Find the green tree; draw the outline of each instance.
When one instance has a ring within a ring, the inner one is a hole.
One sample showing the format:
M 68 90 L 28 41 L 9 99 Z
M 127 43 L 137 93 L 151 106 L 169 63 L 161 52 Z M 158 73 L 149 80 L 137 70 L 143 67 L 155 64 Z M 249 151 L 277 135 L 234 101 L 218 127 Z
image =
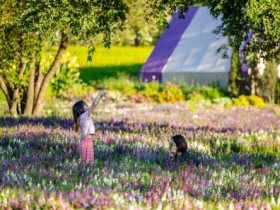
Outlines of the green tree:
M 257 64 L 262 58 L 266 61 L 270 61 L 275 59 L 279 59 L 280 51 L 280 44 L 279 40 L 280 34 L 280 8 L 278 0 L 237 0 L 233 1 L 227 0 L 206 0 L 205 4 L 209 6 L 211 12 L 216 18 L 221 14 L 222 24 L 217 28 L 216 32 L 224 36 L 228 37 L 229 44 L 221 47 L 219 50 L 225 50 L 223 55 L 226 55 L 227 50 L 230 46 L 233 50 L 238 50 L 241 42 L 247 40 L 249 32 L 253 32 L 253 36 L 244 49 L 244 59 L 249 62 L 251 70 L 250 80 L 252 84 L 249 86 L 254 87 L 257 83 L 256 79 L 258 74 Z M 250 91 L 254 93 L 254 88 Z
M 249 59 L 251 54 L 259 53 L 260 57 L 265 58 L 265 60 L 270 60 L 279 57 L 280 49 L 279 39 L 280 35 L 280 8 L 278 0 L 238 0 L 233 1 L 227 0 L 209 0 L 204 3 L 209 6 L 211 13 L 217 18 L 220 14 L 223 22 L 218 28 L 216 32 L 228 37 L 229 39 L 229 46 L 222 46 L 225 48 L 230 47 L 234 49 L 238 49 L 241 42 L 247 40 L 249 32 L 253 30 L 253 37 L 244 50 L 247 59 Z
M 42 112 L 47 88 L 52 78 L 59 67 L 62 56 L 68 45 L 68 39 L 70 35 L 78 41 L 89 45 L 89 60 L 94 50 L 94 37 L 100 34 L 103 34 L 103 43 L 105 47 L 110 47 L 112 35 L 118 30 L 122 29 L 127 11 L 127 6 L 120 0 L 109 1 L 91 0 L 55 0 L 51 1 L 39 0 L 35 1 L 29 0 L 22 1 L 18 0 L 10 0 L 8 1 L 1 1 L 0 12 L 1 17 L 0 24 L 0 58 L 1 62 L 0 67 L 0 86 L 8 102 L 10 113 L 14 115 L 22 114 L 31 115 L 40 115 Z M 47 70 L 41 64 L 41 54 L 46 43 L 58 43 L 53 61 Z
M 258 95 L 262 97 L 265 101 L 271 103 L 275 103 L 277 98 L 276 92 L 277 88 L 277 84 L 278 80 L 277 75 L 277 66 L 276 62 L 268 62 L 267 61 L 266 66 L 264 73 L 259 79 L 258 83 L 259 83 L 257 91 Z
M 239 51 L 234 50 L 232 55 L 231 62 L 231 69 L 229 77 L 229 91 L 231 95 L 231 96 L 236 97 L 242 92 L 243 80 L 240 63 L 239 60 Z
M 115 44 L 128 45 L 132 45 L 137 46 L 150 44 L 150 45 L 155 43 L 156 39 L 156 38 L 162 30 L 157 26 L 155 18 L 151 18 L 147 21 L 144 8 L 146 7 L 146 1 L 144 0 L 125 0 L 126 4 L 128 5 L 129 11 L 127 14 L 127 16 L 124 27 L 124 30 L 119 33 L 114 40 Z

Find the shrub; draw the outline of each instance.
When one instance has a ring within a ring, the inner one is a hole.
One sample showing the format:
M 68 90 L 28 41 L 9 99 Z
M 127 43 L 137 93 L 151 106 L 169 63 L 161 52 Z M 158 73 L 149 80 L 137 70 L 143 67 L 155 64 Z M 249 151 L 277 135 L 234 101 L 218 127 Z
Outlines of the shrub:
M 251 95 L 249 96 L 248 97 L 248 98 L 250 105 L 258 106 L 260 107 L 265 105 L 265 103 L 263 99 L 262 98 L 255 95 Z
M 147 100 L 147 101 L 160 103 L 163 102 L 164 102 L 164 97 L 162 93 L 163 89 L 162 85 L 157 82 L 152 82 L 150 83 L 143 83 L 145 84 L 141 87 L 140 87 L 139 91 L 143 93 Z
M 260 107 L 265 105 L 265 103 L 263 99 L 255 95 L 245 96 L 246 95 L 242 95 L 237 98 L 233 100 L 232 105 L 241 106 L 246 106 L 251 105 Z
M 138 93 L 143 93 L 143 95 L 146 99 L 147 101 L 160 103 L 163 102 L 168 102 L 173 103 L 177 101 L 181 101 L 184 100 L 184 95 L 182 91 L 178 85 L 173 83 L 168 83 L 164 85 L 160 84 L 157 82 L 153 82 L 151 83 L 146 83 L 142 86 L 139 86 L 138 89 Z M 141 96 L 140 94 L 139 97 Z
M 216 86 L 212 87 L 208 86 L 204 86 L 201 91 L 201 93 L 204 97 L 205 99 L 213 101 L 216 99 L 226 96 L 228 94 L 225 91 Z
M 70 53 L 68 52 L 63 55 L 60 66 L 56 73 L 54 77 L 52 78 L 51 83 L 52 92 L 53 92 L 55 96 L 59 96 L 60 98 L 64 93 L 65 95 L 67 90 L 77 84 L 81 83 L 81 81 L 79 77 L 80 75 L 77 62 L 76 61 L 76 57 L 70 57 Z
M 202 100 L 205 100 L 204 96 L 200 93 L 196 91 L 195 91 L 189 94 L 189 100 L 195 102 Z
M 114 90 L 114 91 L 118 91 L 130 96 L 135 94 L 136 93 L 135 84 L 138 82 L 130 78 L 125 74 L 121 73 L 118 73 L 116 78 L 108 78 L 103 80 L 103 82 L 98 85 L 98 88 L 101 89 L 107 89 L 111 91 Z
M 179 101 L 183 101 L 184 99 L 184 95 L 182 91 L 178 85 L 173 83 L 168 83 L 163 87 L 164 101 L 173 103 L 174 102 Z
M 209 100 L 212 102 L 217 99 L 223 97 L 227 95 L 227 93 L 223 90 L 216 86 L 210 87 L 212 86 L 203 86 L 189 85 L 181 84 L 180 88 L 182 91 L 186 100 L 196 100 L 194 101 L 201 100 Z
M 232 105 L 239 106 L 247 106 L 251 104 L 249 102 L 247 96 L 243 95 L 242 95 L 237 98 L 233 100 Z

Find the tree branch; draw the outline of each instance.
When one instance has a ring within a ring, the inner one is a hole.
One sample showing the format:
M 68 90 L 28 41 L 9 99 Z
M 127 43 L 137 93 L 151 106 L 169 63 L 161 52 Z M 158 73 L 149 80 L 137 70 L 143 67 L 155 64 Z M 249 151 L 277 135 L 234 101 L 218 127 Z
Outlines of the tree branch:
M 30 70 L 29 80 L 28 85 L 27 95 L 26 102 L 24 110 L 24 115 L 32 115 L 32 113 L 34 102 L 34 92 L 35 84 L 34 86 L 35 76 L 35 67 L 32 67 Z
M 12 96 L 10 111 L 12 115 L 17 115 L 18 113 L 18 104 L 20 97 L 19 92 L 20 88 L 18 85 L 14 90 Z M 23 78 L 23 74 L 25 70 L 26 66 L 27 63 L 25 62 L 21 62 L 21 63 L 18 70 L 18 77 L 19 81 Z
M 61 58 L 62 58 L 63 54 L 66 49 L 68 45 L 68 35 L 63 33 L 62 32 L 61 42 L 58 50 L 52 65 L 47 73 L 44 78 L 41 86 L 39 91 L 35 106 L 33 112 L 34 115 L 40 115 L 42 110 L 44 100 L 47 88 L 52 77 L 53 77 L 59 66 Z
M 18 78 L 21 79 L 22 79 L 23 75 L 24 72 L 26 68 L 27 62 L 21 62 L 21 63 L 18 70 Z
M 41 71 L 40 73 L 40 65 L 41 64 L 37 63 L 35 69 L 35 75 L 36 79 L 34 80 L 36 80 L 35 85 L 34 98 L 34 102 L 35 104 L 39 93 L 39 92 L 43 79 L 43 75 Z

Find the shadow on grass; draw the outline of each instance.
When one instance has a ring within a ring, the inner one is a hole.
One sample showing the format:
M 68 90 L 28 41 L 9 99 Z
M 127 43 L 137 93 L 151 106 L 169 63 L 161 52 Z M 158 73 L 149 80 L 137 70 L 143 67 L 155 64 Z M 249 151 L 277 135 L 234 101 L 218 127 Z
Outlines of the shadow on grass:
M 100 82 L 105 79 L 116 78 L 117 78 L 119 74 L 123 74 L 126 75 L 131 78 L 132 77 L 138 77 L 142 64 L 132 64 L 130 65 L 123 65 L 109 66 L 99 67 L 101 66 L 96 66 L 84 67 L 80 68 L 80 77 L 85 83 L 90 84 L 93 82 Z
M 5 117 L 0 117 L 0 127 L 12 127 L 20 125 L 34 125 L 34 126 L 38 125 L 42 125 L 45 127 L 54 127 L 52 128 L 59 127 L 66 129 L 73 128 L 74 124 L 73 120 L 71 119 L 65 119 L 58 117 L 54 116 L 50 117 L 31 117 L 23 116 L 19 117 L 3 116 Z
M 219 162 L 223 165 L 229 163 L 233 163 L 237 165 L 252 165 L 259 169 L 263 165 L 269 165 L 274 163 L 278 158 L 276 154 L 271 152 L 264 155 L 262 153 L 254 154 L 249 153 L 242 150 L 241 145 L 237 144 L 234 142 L 229 142 L 227 146 L 212 145 L 210 140 L 205 139 L 205 144 L 210 146 L 215 153 L 214 157 L 219 157 L 219 161 L 216 160 L 207 155 L 200 154 L 195 151 L 190 152 L 204 161 L 206 165 L 214 165 Z M 95 123 L 102 136 L 106 136 L 104 132 L 118 135 L 119 132 L 134 133 L 139 133 L 140 136 L 145 130 L 152 133 L 156 130 L 159 131 L 168 129 L 169 125 L 167 124 L 145 123 L 129 123 L 125 121 L 114 121 L 98 121 Z M 64 119 L 57 117 L 21 117 L 17 118 L 11 117 L 0 117 L 0 127 L 7 128 L 22 125 L 38 126 L 40 125 L 49 128 L 54 128 L 59 127 L 68 130 L 73 127 L 73 119 Z M 156 162 L 158 163 L 162 161 L 156 154 L 156 150 L 152 152 L 149 148 L 132 148 L 128 146 L 130 143 L 123 140 L 122 144 L 116 143 L 112 140 L 108 140 L 107 144 L 115 146 L 115 152 L 104 151 L 100 153 L 96 150 L 96 155 L 101 157 L 103 160 L 120 155 L 125 156 L 129 154 L 138 158 L 137 154 L 146 153 L 148 150 L 149 156 L 145 157 L 140 155 L 142 159 L 148 158 L 148 162 Z M 29 141 L 35 140 L 39 142 L 35 144 L 42 144 L 41 139 L 48 138 L 49 132 L 35 132 L 36 130 L 32 131 L 25 135 L 21 132 L 14 132 L 13 135 L 6 136 L 2 136 L 2 140 L 0 142 L 0 146 L 8 146 L 12 139 L 22 139 L 24 136 Z M 202 127 L 193 131 L 192 128 L 184 128 L 189 132 L 194 132 L 194 133 L 205 130 L 207 131 L 209 127 Z M 210 132 L 223 133 L 229 129 L 215 130 L 211 129 Z M 49 143 L 44 143 L 48 148 L 51 144 L 51 138 Z M 61 143 L 59 147 L 64 147 Z M 63 137 L 63 134 L 59 135 Z M 194 138 L 193 141 L 197 141 Z
M 100 130 L 105 130 L 113 132 L 117 132 L 121 131 L 128 132 L 133 132 L 137 130 L 138 132 L 142 132 L 146 130 L 152 131 L 155 126 L 158 129 L 165 129 L 169 128 L 182 131 L 186 131 L 189 133 L 195 133 L 201 131 L 207 132 L 224 133 L 232 133 L 238 131 L 237 129 L 228 127 L 220 128 L 214 128 L 207 126 L 195 127 L 197 128 L 191 127 L 175 127 L 166 123 L 158 123 L 136 122 L 130 123 L 125 120 L 120 120 L 118 121 L 112 120 L 108 121 L 95 121 L 95 125 L 99 127 Z M 74 124 L 73 119 L 63 118 L 55 116 L 45 117 L 34 117 L 22 116 L 18 117 L 6 116 L 2 116 L 0 119 L 0 127 L 11 127 L 19 125 L 42 125 L 45 127 L 60 127 L 66 129 L 73 128 Z
M 143 132 L 147 135 L 156 131 L 159 132 L 162 130 L 167 130 L 171 129 L 175 131 L 173 132 L 187 133 L 186 138 L 190 141 L 197 141 L 196 134 L 199 134 L 207 136 L 207 132 L 218 134 L 231 134 L 238 131 L 229 127 L 221 128 L 210 128 L 207 126 L 203 126 L 195 128 L 191 127 L 182 127 L 179 129 L 167 123 L 128 122 L 124 120 L 117 121 L 113 120 L 108 121 L 96 121 L 95 124 L 99 131 L 104 134 L 104 132 L 116 133 L 116 135 L 120 132 L 132 133 L 141 135 Z M 236 154 L 241 155 L 241 160 L 235 161 L 239 164 L 243 165 L 243 157 L 251 162 L 255 159 L 260 159 L 259 158 L 265 162 L 273 162 L 279 155 L 279 149 L 278 149 L 272 145 L 272 148 L 268 147 L 262 147 L 260 149 L 258 145 L 256 145 L 256 150 L 258 147 L 258 152 L 253 152 L 246 149 L 243 145 L 238 143 L 234 141 L 225 142 L 222 144 L 217 144 L 215 139 L 210 139 L 207 138 L 199 140 L 204 144 L 209 146 L 217 155 L 226 159 L 231 159 L 231 154 L 228 158 L 228 153 Z M 1 127 L 5 128 L 18 126 L 22 125 L 33 126 L 43 126 L 47 128 L 61 128 L 70 131 L 73 127 L 73 120 L 54 116 L 48 117 L 28 117 L 22 116 L 17 118 L 8 116 L 6 117 L 0 117 L 0 129 Z

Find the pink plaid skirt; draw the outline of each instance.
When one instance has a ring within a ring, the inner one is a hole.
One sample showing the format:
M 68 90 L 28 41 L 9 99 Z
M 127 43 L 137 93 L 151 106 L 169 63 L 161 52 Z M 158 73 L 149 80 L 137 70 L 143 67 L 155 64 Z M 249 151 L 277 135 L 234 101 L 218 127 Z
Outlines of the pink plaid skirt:
M 89 136 L 83 137 L 80 142 L 78 148 L 79 153 L 82 161 L 87 164 L 90 163 L 94 164 L 94 151 L 93 138 L 90 134 Z

